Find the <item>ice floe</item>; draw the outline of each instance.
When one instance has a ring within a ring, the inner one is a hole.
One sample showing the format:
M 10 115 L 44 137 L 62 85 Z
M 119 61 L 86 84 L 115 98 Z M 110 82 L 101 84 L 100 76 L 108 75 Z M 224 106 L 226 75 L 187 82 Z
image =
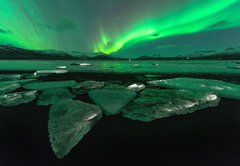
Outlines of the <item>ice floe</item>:
M 168 116 L 185 114 L 194 112 L 194 111 L 202 109 L 209 107 L 213 107 L 218 105 L 220 98 L 216 95 L 211 93 L 197 92 L 190 91 L 186 90 L 170 90 L 162 89 L 164 90 L 154 89 L 149 88 L 142 91 L 137 98 L 130 103 L 125 107 L 123 112 L 123 116 L 130 119 L 142 121 L 147 122 L 160 118 L 168 117 Z
M 50 105 L 55 104 L 64 99 L 70 99 L 76 97 L 76 96 L 71 93 L 70 92 L 68 89 L 61 88 L 63 89 L 52 89 L 44 91 L 43 92 L 39 97 L 38 100 L 38 105 Z
M 0 95 L 3 94 L 13 91 L 16 89 L 20 88 L 21 86 L 21 85 L 17 83 L 12 83 L 14 84 L 0 85 Z
M 125 87 L 113 84 L 109 84 L 104 87 L 105 88 L 91 90 L 88 92 L 89 96 L 93 101 L 95 104 L 101 107 L 106 115 L 114 115 L 120 113 L 123 107 L 127 105 L 129 102 L 135 98 L 136 94 L 135 92 L 127 90 Z
M 90 81 L 86 81 L 75 84 L 72 88 L 72 92 L 76 94 L 83 94 L 92 89 L 97 89 L 101 88 L 106 84 L 103 82 L 96 81 L 88 80 Z
M 0 95 L 0 105 L 7 107 L 10 106 L 16 106 L 21 104 L 28 103 L 32 101 L 37 98 L 38 93 L 36 92 L 38 91 L 21 91 L 23 92 L 10 93 L 2 95 Z
M 230 82 L 220 81 L 222 80 L 204 79 L 194 78 L 180 77 L 182 78 L 177 78 L 161 80 L 151 81 L 148 82 L 150 85 L 164 87 L 164 88 L 181 89 L 196 91 L 205 92 L 213 92 L 219 94 L 221 97 L 235 99 L 240 99 L 240 85 L 231 83 Z
M 50 140 L 52 147 L 53 151 L 54 151 L 58 158 L 62 158 L 69 153 L 72 148 L 82 139 L 85 134 L 89 132 L 96 122 L 100 119 L 102 115 L 102 111 L 99 107 L 92 104 L 84 103 L 85 102 L 69 99 L 65 99 L 52 106 L 49 115 L 48 129 L 49 133 Z

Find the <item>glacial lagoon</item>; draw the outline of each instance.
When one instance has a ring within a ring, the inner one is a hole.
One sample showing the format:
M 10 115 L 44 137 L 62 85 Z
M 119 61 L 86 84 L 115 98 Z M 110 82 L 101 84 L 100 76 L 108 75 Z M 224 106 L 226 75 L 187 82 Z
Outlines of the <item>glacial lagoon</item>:
M 221 75 L 231 75 L 240 74 L 240 70 L 238 70 L 240 66 L 239 61 L 235 60 L 175 60 L 157 61 L 159 60 L 149 61 L 131 61 L 103 60 L 87 60 L 85 61 L 69 60 L 15 60 L 0 60 L 0 71 L 23 71 L 27 72 L 32 71 L 34 72 L 38 70 L 54 70 L 56 71 L 59 66 L 66 66 L 68 72 L 95 73 L 114 73 L 125 74 L 123 73 L 132 74 L 198 74 Z M 80 65 L 82 64 L 90 64 L 88 65 Z M 66 69 L 63 69 L 64 73 Z
M 2 144 L 6 144 L 3 149 L 10 147 L 15 150 L 6 153 L 13 154 L 22 148 L 30 142 L 36 144 L 36 149 L 40 148 L 40 153 L 32 147 L 29 151 L 34 151 L 36 155 L 53 158 L 55 152 L 56 158 L 63 158 L 81 158 L 81 154 L 89 153 L 90 158 L 99 159 L 105 155 L 99 153 L 101 148 L 104 152 L 112 150 L 117 154 L 111 156 L 113 161 L 120 155 L 117 149 L 130 147 L 128 155 L 132 152 L 136 153 L 142 147 L 135 147 L 141 145 L 146 150 L 171 152 L 170 147 L 180 146 L 179 153 L 185 144 L 192 144 L 196 141 L 203 143 L 201 139 L 210 142 L 216 138 L 221 142 L 221 134 L 235 134 L 240 126 L 238 104 L 239 106 L 240 76 L 239 61 L 227 61 L 221 60 L 207 61 L 203 60 L 173 61 L 68 61 L 18 60 L 14 61 L 0 60 L 0 94 L 1 122 L 2 126 L 8 126 L 11 131 L 11 139 L 6 139 L 10 131 L 1 128 L 3 135 Z M 236 133 L 236 138 L 229 137 L 228 143 L 231 148 L 240 135 Z M 20 125 L 22 133 L 14 133 L 14 127 Z M 14 148 L 10 141 L 16 139 L 20 140 Z M 211 148 L 216 148 L 219 142 L 214 142 Z M 190 140 L 184 140 L 183 134 L 187 135 Z M 30 137 L 32 132 L 36 133 L 34 137 Z M 83 63 L 89 65 L 72 65 Z M 145 155 L 139 152 L 140 158 Z M 61 70 L 58 66 L 66 66 Z M 201 146 L 196 145 L 202 152 Z M 125 156 L 128 160 L 131 156 Z M 220 148 L 228 148 L 224 146 Z

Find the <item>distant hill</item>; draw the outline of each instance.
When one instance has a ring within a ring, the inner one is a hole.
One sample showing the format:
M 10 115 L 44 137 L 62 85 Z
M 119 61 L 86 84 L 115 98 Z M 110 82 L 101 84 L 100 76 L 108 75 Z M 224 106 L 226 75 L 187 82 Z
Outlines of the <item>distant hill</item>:
M 15 47 L 11 45 L 0 45 L 0 59 L 37 59 L 42 60 L 46 59 L 55 60 L 99 60 L 123 60 L 123 58 L 116 58 L 112 56 L 108 55 L 104 55 L 103 53 L 88 53 L 84 52 L 72 51 L 67 52 L 55 50 L 40 50 L 42 51 L 29 50 Z
M 128 58 L 122 58 L 101 53 L 91 53 L 74 51 L 70 51 L 64 52 L 66 51 L 50 50 L 43 50 L 39 51 L 23 49 L 21 48 L 15 47 L 11 45 L 0 45 L 0 59 L 35 59 L 44 60 L 48 59 L 53 60 L 104 60 L 128 60 Z M 133 58 L 130 60 L 220 60 L 218 59 L 227 60 L 240 60 L 240 47 L 236 48 L 232 47 L 229 47 L 223 51 L 219 52 L 213 50 L 201 51 L 197 51 L 193 53 L 188 55 L 184 55 L 173 57 L 150 56 L 141 56 L 137 58 Z
M 218 52 L 214 50 L 201 51 L 197 51 L 193 53 L 188 55 L 184 55 L 173 57 L 165 57 L 147 56 L 141 56 L 137 58 L 134 59 L 137 60 L 240 60 L 240 47 L 238 48 L 228 47 L 230 48 L 225 49 L 224 51 Z
M 136 60 L 240 60 L 240 53 L 233 53 L 229 54 L 223 53 L 225 54 L 218 54 L 206 56 L 186 56 L 170 57 L 159 57 L 143 56 L 133 59 Z
M 47 53 L 43 51 L 38 51 L 30 50 L 19 48 L 9 45 L 0 45 L 0 59 L 74 59 L 73 57 L 68 55 L 63 52 L 57 52 L 59 53 L 53 52 L 55 53 L 51 52 Z
M 99 55 L 94 57 L 90 57 L 87 59 L 92 60 L 128 60 L 125 58 L 116 57 L 109 55 Z

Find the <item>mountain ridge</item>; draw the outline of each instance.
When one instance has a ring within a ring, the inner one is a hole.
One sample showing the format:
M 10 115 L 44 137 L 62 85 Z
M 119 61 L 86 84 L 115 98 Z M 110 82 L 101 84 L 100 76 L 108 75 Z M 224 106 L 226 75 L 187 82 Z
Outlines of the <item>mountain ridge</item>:
M 129 60 L 127 59 L 136 60 L 240 60 L 240 47 L 235 48 L 233 47 L 229 47 L 223 51 L 222 52 L 218 52 L 214 50 L 210 50 L 196 51 L 194 53 L 186 55 L 181 55 L 173 57 L 166 57 L 145 55 L 135 58 L 125 58 L 107 55 L 103 53 L 90 53 L 74 51 L 69 51 L 47 50 L 31 50 L 20 48 L 10 45 L 0 45 L 0 59 L 11 60 L 19 60 L 24 59 L 22 60 L 28 59 L 43 60 L 49 59 L 50 60 Z

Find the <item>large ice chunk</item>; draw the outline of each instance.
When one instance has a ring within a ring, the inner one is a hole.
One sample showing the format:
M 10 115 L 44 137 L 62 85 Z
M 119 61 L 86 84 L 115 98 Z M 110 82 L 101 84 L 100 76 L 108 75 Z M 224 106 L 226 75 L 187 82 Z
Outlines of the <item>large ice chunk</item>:
M 4 95 L 0 95 L 0 105 L 7 107 L 8 106 L 16 106 L 21 104 L 28 103 L 32 101 L 37 98 L 37 91 L 24 91 L 20 92 L 14 93 L 9 93 Z
M 39 97 L 38 100 L 38 105 L 50 105 L 55 104 L 64 99 L 70 99 L 75 97 L 76 96 L 71 93 L 70 93 L 68 89 L 52 89 L 44 91 L 43 92 Z
M 16 83 L 12 83 L 14 84 L 4 85 L 0 85 L 0 95 L 3 94 L 10 92 L 20 87 L 21 87 L 21 85 Z
M 92 89 L 97 89 L 101 88 L 106 84 L 103 82 L 96 81 L 88 80 L 90 81 L 86 81 L 75 84 L 72 88 L 72 92 L 76 94 L 83 94 Z
M 48 127 L 50 140 L 52 147 L 53 151 L 54 151 L 58 158 L 62 158 L 70 152 L 70 151 L 83 137 L 94 125 L 101 117 L 102 115 L 101 109 L 97 106 L 79 101 L 70 99 L 65 99 L 52 106 L 49 114 L 49 118 Z
M 183 89 L 195 91 L 208 92 L 213 92 L 218 94 L 222 97 L 236 99 L 240 99 L 240 85 L 235 84 L 223 81 L 217 80 L 208 79 L 204 79 L 192 78 L 183 77 L 181 78 L 167 79 L 163 80 L 151 81 L 147 82 L 152 85 L 157 86 L 168 88 L 177 89 Z
M 100 106 L 103 110 L 106 115 L 114 115 L 120 113 L 123 107 L 127 105 L 131 100 L 135 98 L 136 94 L 135 92 L 127 90 L 125 87 L 117 85 L 111 84 L 109 84 L 104 87 L 105 88 L 91 90 L 88 92 L 89 96 L 93 101 L 95 104 Z
M 143 121 L 148 122 L 160 118 L 168 117 L 168 116 L 185 114 L 194 112 L 194 111 L 206 108 L 215 106 L 219 103 L 220 99 L 217 95 L 210 93 L 196 92 L 185 90 L 169 90 L 163 89 L 165 90 L 151 89 L 144 89 L 139 95 L 133 102 L 129 103 L 129 105 L 125 107 L 123 112 L 123 116 L 130 119 Z
M 75 83 L 76 85 L 76 81 L 72 80 L 67 80 L 69 81 L 55 81 L 43 82 L 39 82 L 29 83 L 23 86 L 25 89 L 38 90 L 46 90 L 50 89 L 63 88 L 70 87 L 74 85 Z

